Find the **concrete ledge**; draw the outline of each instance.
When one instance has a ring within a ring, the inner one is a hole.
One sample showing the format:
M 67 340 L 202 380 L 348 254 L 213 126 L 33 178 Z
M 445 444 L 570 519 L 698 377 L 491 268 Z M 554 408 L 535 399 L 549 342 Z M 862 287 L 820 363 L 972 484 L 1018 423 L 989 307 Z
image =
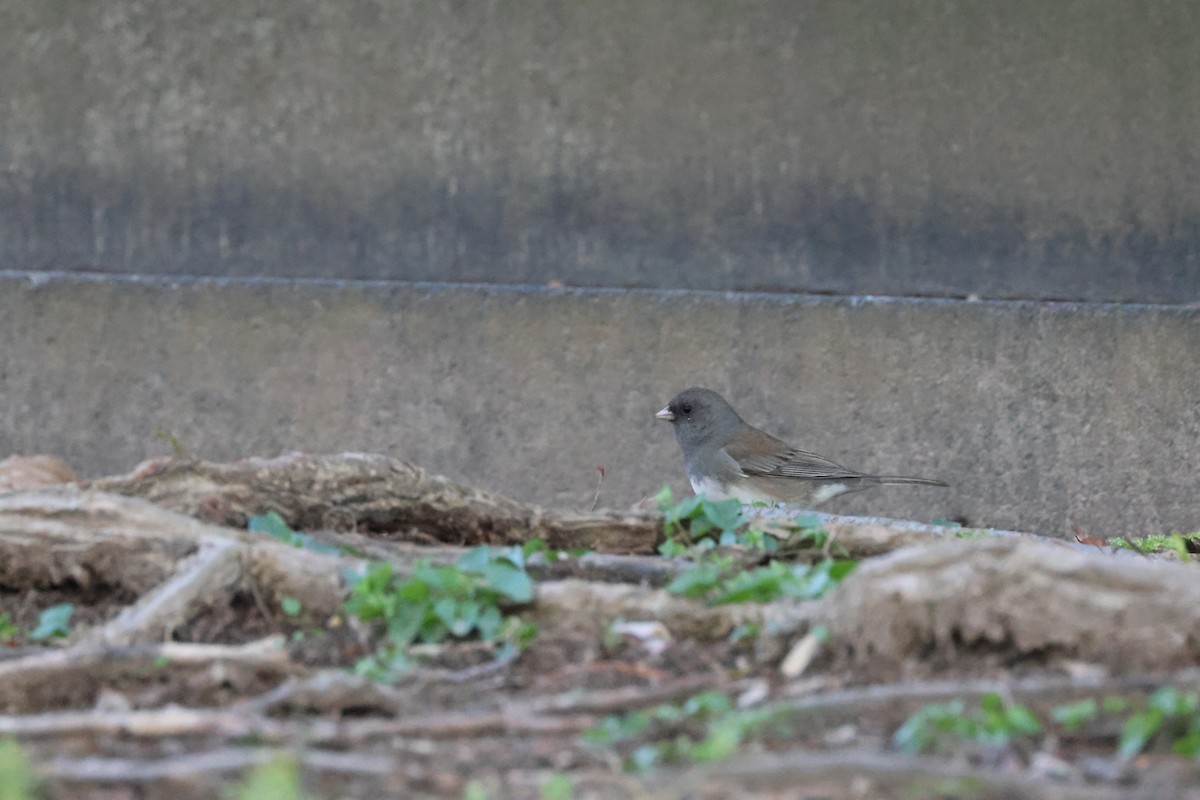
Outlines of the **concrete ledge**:
M 560 290 L 419 284 L 151 279 L 0 273 L 0 452 L 49 452 L 64 456 L 84 474 L 116 473 L 169 448 L 153 434 L 162 427 L 199 455 L 220 460 L 287 450 L 384 452 L 524 500 L 577 507 L 591 503 L 598 463 L 608 468 L 602 503 L 624 506 L 668 483 L 687 491 L 673 436 L 652 415 L 676 389 L 699 382 L 725 393 L 749 421 L 858 469 L 944 477 L 953 490 L 888 488 L 833 504 L 830 511 L 925 519 L 963 516 L 973 525 L 1067 534 L 1073 522 L 1096 534 L 1138 534 L 1200 528 L 1200 369 L 1200 310 L 1170 307 L 905 300 L 656 291 Z
M 333 0 L 108 0 L 102 4 L 7 0 L 0 40 L 6 63 L 0 87 L 0 269 L 74 269 L 167 274 L 257 275 L 816 292 L 1186 302 L 1200 301 L 1200 82 L 1199 3 L 1114 0 L 895 3 L 876 0 L 742 0 L 736 4 L 694 2 L 350 3 Z

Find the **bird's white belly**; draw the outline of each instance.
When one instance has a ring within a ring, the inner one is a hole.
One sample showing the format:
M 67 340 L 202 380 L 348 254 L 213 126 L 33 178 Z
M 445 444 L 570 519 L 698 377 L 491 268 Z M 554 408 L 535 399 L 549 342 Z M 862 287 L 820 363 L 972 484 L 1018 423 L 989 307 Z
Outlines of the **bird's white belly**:
M 821 486 L 814 494 L 812 500 L 814 506 L 822 504 L 831 499 L 847 492 L 849 488 L 845 483 L 831 483 Z
M 755 490 L 751 487 L 730 485 L 724 488 L 716 481 L 708 478 L 694 478 L 689 475 L 689 481 L 695 493 L 714 500 L 735 499 L 744 504 L 751 504 L 759 502 L 776 505 L 782 502 L 779 498 Z M 849 487 L 843 483 L 828 483 L 817 488 L 806 507 L 816 507 L 848 491 Z
M 695 493 L 714 500 L 735 499 L 744 504 L 751 504 L 757 502 L 772 504 L 779 503 L 778 499 L 766 494 L 758 492 L 749 487 L 735 486 L 731 485 L 724 488 L 716 481 L 708 478 L 694 478 L 689 475 L 689 481 Z

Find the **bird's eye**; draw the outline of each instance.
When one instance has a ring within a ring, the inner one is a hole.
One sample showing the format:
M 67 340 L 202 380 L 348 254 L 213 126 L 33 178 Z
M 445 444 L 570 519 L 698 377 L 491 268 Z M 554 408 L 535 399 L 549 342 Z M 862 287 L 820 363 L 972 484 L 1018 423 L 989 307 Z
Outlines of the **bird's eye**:
M 690 414 L 692 411 L 692 405 L 685 403 L 681 405 L 680 409 L 683 414 L 686 415 Z

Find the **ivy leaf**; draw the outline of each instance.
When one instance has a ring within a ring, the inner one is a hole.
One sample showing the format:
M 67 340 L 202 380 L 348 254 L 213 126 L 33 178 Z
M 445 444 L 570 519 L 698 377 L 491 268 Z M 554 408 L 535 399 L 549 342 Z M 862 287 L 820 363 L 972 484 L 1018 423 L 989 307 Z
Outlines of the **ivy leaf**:
M 74 610 L 74 603 L 62 603 L 44 609 L 40 614 L 38 624 L 34 630 L 29 634 L 29 638 L 38 641 L 53 638 L 66 637 L 70 634 L 69 622 Z
M 723 531 L 731 532 L 737 529 L 743 521 L 740 501 L 734 499 L 719 501 L 707 501 L 703 507 L 704 514 L 713 526 Z
M 279 513 L 271 511 L 266 514 L 251 517 L 248 522 L 247 529 L 252 532 L 264 533 L 280 541 L 290 544 L 295 544 L 295 533 Z
M 1082 728 L 1086 723 L 1096 718 L 1098 711 L 1098 703 L 1093 697 L 1075 703 L 1057 706 L 1051 710 L 1051 715 L 1054 720 L 1064 727 L 1067 732 L 1075 732 Z
M 482 545 L 471 549 L 459 557 L 456 562 L 456 565 L 459 569 L 478 573 L 483 571 L 484 567 L 488 564 L 492 557 L 492 552 L 490 547 L 486 545 Z
M 280 601 L 282 611 L 286 616 L 293 617 L 298 616 L 302 609 L 301 601 L 293 597 L 285 596 Z
M 491 561 L 483 568 L 483 575 L 489 587 L 507 597 L 514 602 L 523 603 L 532 601 L 534 596 L 534 585 L 529 576 L 521 569 L 506 561 Z
M 1164 720 L 1163 712 L 1157 708 L 1151 708 L 1144 711 L 1130 716 L 1123 727 L 1118 746 L 1118 756 L 1122 759 L 1128 760 L 1142 752 L 1148 742 L 1161 728 Z

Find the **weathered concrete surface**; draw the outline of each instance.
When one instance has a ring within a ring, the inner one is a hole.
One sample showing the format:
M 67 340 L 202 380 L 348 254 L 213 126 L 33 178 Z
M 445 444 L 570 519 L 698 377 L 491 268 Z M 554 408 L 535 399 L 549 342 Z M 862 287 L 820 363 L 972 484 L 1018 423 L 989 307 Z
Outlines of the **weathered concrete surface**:
M 1003 3 L 834 0 L 491 2 L 396 3 L 328 0 L 110 0 L 101 4 L 6 0 L 0 9 L 0 268 L 330 277 L 606 285 L 1180 302 L 1200 300 L 1200 49 L 1200 5 L 1190 0 L 1012 0 Z
M 942 477 L 955 483 L 952 490 L 899 487 L 866 493 L 827 510 L 921 518 L 965 516 L 971 524 L 1066 534 L 1072 522 L 1095 534 L 1138 534 L 1200 528 L 1200 309 L 949 301 L 864 300 L 685 292 L 517 289 L 366 283 L 77 278 L 10 275 L 0 280 L 0 452 L 47 452 L 64 456 L 86 475 L 124 471 L 145 456 L 170 452 L 154 431 L 165 428 L 200 456 L 222 460 L 289 450 L 384 452 L 523 500 L 578 507 L 590 504 L 600 463 L 607 468 L 603 503 L 623 506 L 669 482 L 682 492 L 686 486 L 673 435 L 652 416 L 677 389 L 699 382 L 725 393 L 750 421 L 855 468 Z

